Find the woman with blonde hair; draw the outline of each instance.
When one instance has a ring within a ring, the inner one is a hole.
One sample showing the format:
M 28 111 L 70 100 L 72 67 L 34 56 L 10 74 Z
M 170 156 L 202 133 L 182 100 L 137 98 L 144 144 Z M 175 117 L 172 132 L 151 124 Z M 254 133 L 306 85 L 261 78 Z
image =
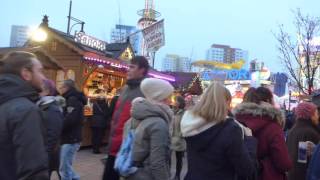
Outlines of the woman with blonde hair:
M 255 154 L 255 139 L 251 136 L 250 131 L 243 131 L 237 123 L 232 118 L 228 117 L 228 113 L 230 102 L 229 98 L 230 94 L 228 90 L 222 85 L 215 82 L 208 87 L 197 104 L 190 110 L 185 113 L 182 119 L 181 126 L 182 135 L 186 138 L 187 146 L 188 172 L 185 180 L 231 180 L 252 177 L 255 173 L 255 161 L 249 156 Z

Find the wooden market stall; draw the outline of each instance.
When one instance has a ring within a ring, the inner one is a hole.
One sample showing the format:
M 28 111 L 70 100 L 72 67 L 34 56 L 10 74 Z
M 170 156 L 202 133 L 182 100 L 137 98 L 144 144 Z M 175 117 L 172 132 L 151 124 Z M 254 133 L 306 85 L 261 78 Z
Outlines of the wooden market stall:
M 128 65 L 134 54 L 129 41 L 122 43 L 113 43 L 109 44 L 105 42 L 81 32 L 76 33 L 74 36 L 50 27 L 48 23 L 48 17 L 44 16 L 43 20 L 39 28 L 45 35 L 45 40 L 39 41 L 35 39 L 31 38 L 27 41 L 24 47 L 19 50 L 33 52 L 37 55 L 39 59 L 44 65 L 47 78 L 54 80 L 59 88 L 64 80 L 71 79 L 75 81 L 77 88 L 85 94 L 88 99 L 88 104 L 85 108 L 85 116 L 87 117 L 83 127 L 83 139 L 82 146 L 87 146 L 91 145 L 91 139 L 90 120 L 92 113 L 92 102 L 98 97 L 103 96 L 110 100 L 114 96 L 118 89 L 122 88 L 126 83 L 126 73 L 129 67 Z M 149 75 L 155 77 L 174 81 L 173 76 L 164 75 L 152 69 L 151 68 Z M 1 48 L 3 52 L 7 51 L 5 48 Z M 12 50 L 18 50 L 14 48 L 8 48 Z M 108 131 L 105 135 L 108 136 Z
M 101 96 L 112 98 L 118 89 L 122 87 L 126 81 L 126 72 L 128 68 L 127 62 L 134 56 L 131 46 L 128 42 L 125 43 L 109 44 L 82 33 L 73 36 L 52 28 L 48 26 L 48 20 L 46 16 L 39 28 L 46 32 L 47 37 L 45 41 L 40 42 L 29 39 L 24 47 L 16 48 L 0 48 L 0 57 L 9 52 L 14 51 L 26 51 L 35 53 L 44 66 L 46 77 L 55 81 L 58 88 L 64 80 L 71 79 L 75 81 L 78 89 L 84 92 L 90 102 L 94 101 L 96 97 Z M 84 122 L 82 146 L 86 146 L 91 145 L 90 119 L 90 115 L 92 115 L 91 104 L 88 104 L 85 109 L 85 113 L 87 121 Z M 110 53 L 107 49 L 111 49 Z

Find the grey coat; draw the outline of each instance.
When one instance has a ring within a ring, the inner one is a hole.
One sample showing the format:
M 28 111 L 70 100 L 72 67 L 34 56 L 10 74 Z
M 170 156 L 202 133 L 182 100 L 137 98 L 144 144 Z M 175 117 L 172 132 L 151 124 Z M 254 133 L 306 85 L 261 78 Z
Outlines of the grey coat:
M 142 99 L 133 105 L 131 114 L 134 119 L 140 122 L 136 129 L 135 138 L 133 148 L 133 161 L 139 168 L 137 172 L 131 176 L 126 179 L 130 180 L 169 180 L 170 176 L 170 170 L 169 166 L 170 152 L 169 124 L 173 116 L 173 114 L 169 107 L 165 105 L 155 104 L 148 101 L 144 99 Z

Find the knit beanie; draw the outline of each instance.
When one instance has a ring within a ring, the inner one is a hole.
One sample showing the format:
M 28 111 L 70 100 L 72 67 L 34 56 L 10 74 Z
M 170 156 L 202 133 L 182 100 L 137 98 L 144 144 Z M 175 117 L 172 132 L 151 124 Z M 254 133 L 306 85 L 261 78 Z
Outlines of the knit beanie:
M 298 105 L 295 110 L 295 115 L 297 119 L 309 119 L 313 116 L 317 109 L 316 105 L 312 103 L 308 102 L 304 102 L 299 104 Z
M 168 82 L 164 80 L 160 79 L 152 78 L 145 78 L 141 83 L 140 87 L 142 92 L 146 98 L 147 99 L 153 101 L 159 102 L 164 100 L 170 96 L 173 93 L 174 89 L 172 85 Z

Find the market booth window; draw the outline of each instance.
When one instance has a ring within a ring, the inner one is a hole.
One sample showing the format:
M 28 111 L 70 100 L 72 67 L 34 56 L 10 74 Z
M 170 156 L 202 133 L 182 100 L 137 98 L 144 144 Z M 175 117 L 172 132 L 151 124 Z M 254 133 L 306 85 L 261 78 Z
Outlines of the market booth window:
M 94 99 L 98 97 L 105 97 L 110 100 L 112 97 L 116 95 L 117 90 L 121 88 L 124 84 L 125 79 L 122 77 L 115 76 L 111 74 L 107 74 L 100 71 L 93 71 L 89 76 L 89 77 L 86 82 L 83 89 L 86 96 L 92 99 Z

